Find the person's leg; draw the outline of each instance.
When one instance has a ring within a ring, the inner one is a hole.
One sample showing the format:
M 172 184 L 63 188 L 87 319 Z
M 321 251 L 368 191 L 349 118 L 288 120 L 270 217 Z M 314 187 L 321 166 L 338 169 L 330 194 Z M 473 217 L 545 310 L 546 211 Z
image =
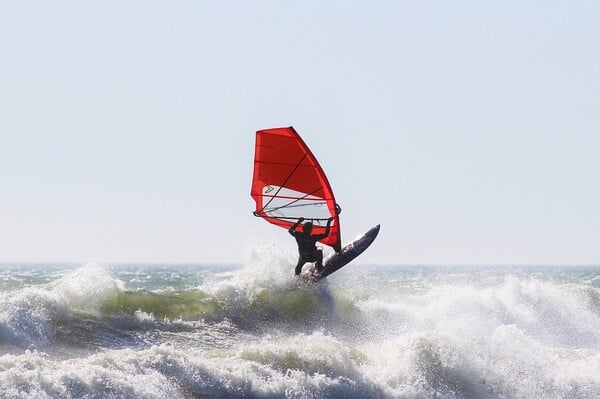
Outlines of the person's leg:
M 295 275 L 297 276 L 301 274 L 302 268 L 305 263 L 305 261 L 300 257 L 298 260 L 297 264 L 295 268 Z
M 317 251 L 317 259 L 315 265 L 316 268 L 318 272 L 321 272 L 323 269 L 322 263 L 323 257 L 323 253 L 321 249 L 319 248 Z

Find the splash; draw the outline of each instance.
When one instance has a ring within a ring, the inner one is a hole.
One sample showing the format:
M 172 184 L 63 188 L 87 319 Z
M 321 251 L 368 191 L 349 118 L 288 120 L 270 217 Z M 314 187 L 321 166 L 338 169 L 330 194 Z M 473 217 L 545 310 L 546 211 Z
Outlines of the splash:
M 48 288 L 53 292 L 61 296 L 71 309 L 96 315 L 100 315 L 100 309 L 103 302 L 111 295 L 123 291 L 124 285 L 121 281 L 117 279 L 104 267 L 93 263 L 89 263 L 84 266 L 73 271 L 64 276 L 55 282 L 49 284 Z
M 54 282 L 1 293 L 0 330 L 0 397 L 89 397 L 100 396 L 153 398 L 174 397 L 301 397 L 460 398 L 533 397 L 588 398 L 600 395 L 600 320 L 600 291 L 596 285 L 598 272 L 516 274 L 512 270 L 479 274 L 426 269 L 357 268 L 351 273 L 340 273 L 326 285 L 305 286 L 292 276 L 294 255 L 281 256 L 278 249 L 257 247 L 256 258 L 240 269 L 183 271 L 179 267 L 122 271 L 89 265 L 60 275 Z M 97 285 L 74 293 L 77 284 L 89 284 L 96 277 Z M 152 290 L 138 289 L 147 280 Z

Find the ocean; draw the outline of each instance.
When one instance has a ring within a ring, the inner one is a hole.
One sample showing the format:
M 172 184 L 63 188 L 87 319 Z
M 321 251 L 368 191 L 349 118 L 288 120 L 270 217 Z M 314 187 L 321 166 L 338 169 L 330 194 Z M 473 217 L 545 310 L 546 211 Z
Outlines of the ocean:
M 124 265 L 0 264 L 0 398 L 600 398 L 600 266 L 421 266 L 415 265 L 381 266 L 360 263 L 360 258 L 313 287 L 292 276 L 296 259 L 268 246 L 254 249 L 245 265 Z

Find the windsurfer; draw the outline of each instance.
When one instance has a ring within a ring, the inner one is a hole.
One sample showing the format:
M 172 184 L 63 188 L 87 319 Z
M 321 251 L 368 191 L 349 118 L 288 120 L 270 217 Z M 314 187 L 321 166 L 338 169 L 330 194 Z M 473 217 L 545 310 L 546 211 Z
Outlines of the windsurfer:
M 315 267 L 319 273 L 323 270 L 322 262 L 323 258 L 323 254 L 322 249 L 316 247 L 316 242 L 328 236 L 330 232 L 330 228 L 333 217 L 328 218 L 325 232 L 323 234 L 315 235 L 311 235 L 313 226 L 312 222 L 307 222 L 303 224 L 302 231 L 296 231 L 296 229 L 304 220 L 304 218 L 300 217 L 297 222 L 290 227 L 289 232 L 296 240 L 298 245 L 299 257 L 298 262 L 295 268 L 295 275 L 300 275 L 303 265 L 307 262 L 315 262 Z

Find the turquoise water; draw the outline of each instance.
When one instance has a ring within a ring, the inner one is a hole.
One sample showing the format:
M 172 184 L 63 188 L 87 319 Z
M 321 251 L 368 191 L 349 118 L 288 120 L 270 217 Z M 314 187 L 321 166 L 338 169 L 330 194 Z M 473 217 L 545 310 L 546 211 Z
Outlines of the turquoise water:
M 314 287 L 293 278 L 294 259 L 287 259 L 268 249 L 258 249 L 245 266 L 182 265 L 18 265 L 0 265 L 0 398 L 152 398 L 203 397 L 312 398 L 340 397 L 425 398 L 591 398 L 600 397 L 600 266 L 381 266 L 353 263 Z

